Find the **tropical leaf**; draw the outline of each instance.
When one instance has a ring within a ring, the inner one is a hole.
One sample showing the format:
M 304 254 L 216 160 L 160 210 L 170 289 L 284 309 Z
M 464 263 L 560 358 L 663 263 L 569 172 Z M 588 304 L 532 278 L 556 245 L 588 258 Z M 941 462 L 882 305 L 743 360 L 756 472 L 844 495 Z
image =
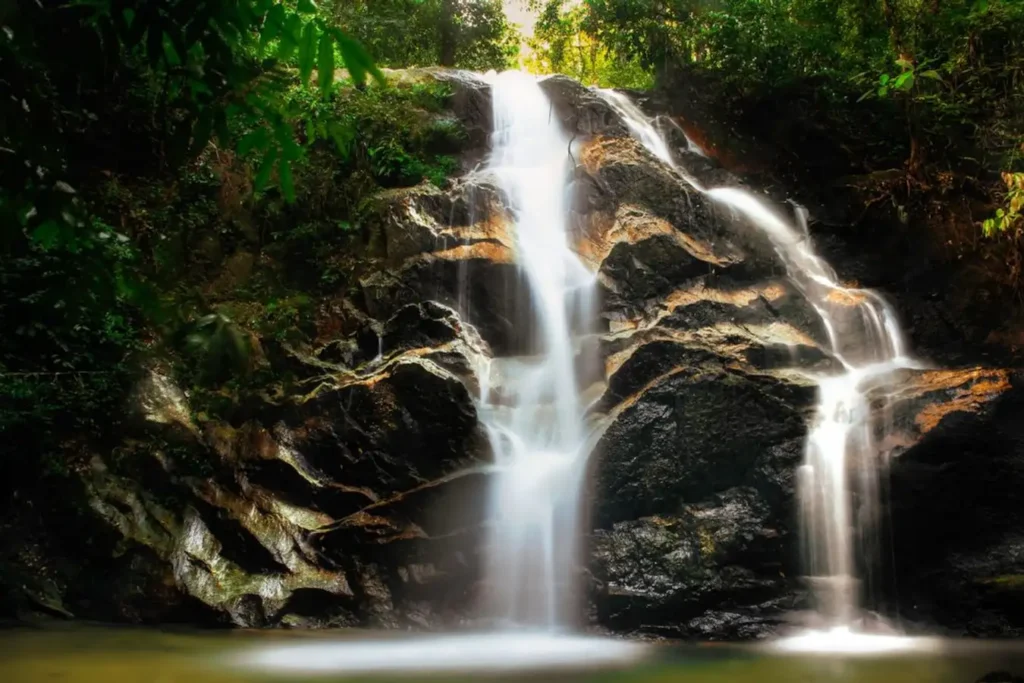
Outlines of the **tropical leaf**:
M 244 156 L 254 149 L 265 150 L 270 141 L 270 132 L 265 127 L 261 127 L 242 137 L 236 148 L 239 155 Z
M 202 317 L 187 327 L 185 338 L 185 349 L 197 359 L 206 380 L 224 379 L 228 372 L 242 373 L 248 369 L 251 352 L 247 337 L 241 329 L 227 317 L 220 313 L 214 313 Z
M 351 151 L 351 145 L 354 138 L 354 132 L 351 127 L 335 121 L 332 121 L 327 124 L 327 131 L 333 141 L 334 141 L 339 153 L 343 158 L 347 158 Z
M 271 146 L 266 149 L 263 158 L 255 176 L 253 184 L 255 192 L 261 190 L 266 186 L 269 181 L 274 164 L 278 156 L 278 150 L 275 146 Z
M 914 73 L 910 70 L 899 75 L 894 82 L 893 87 L 900 90 L 910 90 L 913 86 L 915 79 Z
M 339 29 L 333 27 L 331 31 L 338 45 L 343 61 L 353 81 L 358 84 L 364 83 L 368 74 L 374 78 L 379 84 L 385 84 L 385 78 L 363 46 Z
M 329 33 L 324 33 L 320 39 L 317 67 L 318 73 L 318 84 L 322 93 L 327 93 L 334 79 L 334 63 L 335 57 L 333 36 Z
M 274 3 L 267 12 L 260 35 L 260 44 L 261 48 L 265 46 L 272 41 L 282 36 L 285 31 L 285 27 L 286 19 L 284 6 L 280 4 Z
M 310 21 L 305 25 L 299 45 L 299 52 L 298 57 L 300 78 L 303 84 L 307 82 L 312 72 L 316 57 L 316 29 L 314 22 Z
M 60 240 L 61 232 L 61 225 L 56 221 L 50 220 L 44 222 L 34 229 L 31 234 L 32 241 L 44 249 L 50 249 L 56 246 Z
M 165 43 L 165 56 L 172 66 L 179 66 L 185 64 L 188 59 L 188 50 L 183 33 L 180 28 L 164 27 Z
M 285 160 L 292 161 L 299 159 L 302 155 L 302 148 L 296 141 L 291 128 L 288 124 L 282 122 L 277 127 L 275 132 L 280 152 L 280 157 Z
M 289 14 L 285 20 L 278 49 L 277 57 L 283 61 L 289 60 L 294 54 L 300 43 L 302 35 L 302 19 L 296 14 Z

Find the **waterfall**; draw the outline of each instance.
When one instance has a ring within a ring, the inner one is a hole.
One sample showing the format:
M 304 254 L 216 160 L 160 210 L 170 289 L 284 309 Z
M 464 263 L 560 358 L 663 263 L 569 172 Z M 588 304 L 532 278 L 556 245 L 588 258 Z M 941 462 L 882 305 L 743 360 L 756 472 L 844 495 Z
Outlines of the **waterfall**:
M 909 355 L 894 309 L 874 291 L 843 287 L 830 267 L 813 249 L 801 208 L 795 222 L 786 220 L 770 206 L 747 191 L 735 188 L 705 188 L 676 162 L 667 142 L 645 114 L 623 94 L 606 90 L 598 92 L 618 114 L 636 139 L 698 191 L 749 222 L 767 236 L 787 270 L 789 278 L 816 310 L 825 329 L 831 354 L 840 368 L 835 374 L 817 377 L 818 395 L 814 417 L 808 429 L 804 462 L 797 475 L 804 566 L 816 602 L 818 626 L 829 633 L 846 637 L 863 617 L 862 577 L 879 563 L 880 476 L 886 471 L 868 392 L 884 387 L 898 369 L 920 367 Z
M 490 76 L 494 123 L 493 144 L 488 169 L 501 190 L 514 225 L 517 260 L 530 302 L 532 341 L 527 356 L 495 359 L 483 374 L 479 411 L 495 456 L 496 475 L 491 498 L 493 525 L 486 553 L 485 581 L 488 613 L 507 624 L 554 629 L 566 625 L 574 597 L 572 580 L 578 545 L 578 519 L 587 437 L 576 373 L 576 354 L 573 339 L 595 315 L 593 308 L 595 279 L 570 248 L 567 238 L 568 196 L 572 169 L 568 137 L 552 110 L 550 102 L 534 77 L 516 71 Z

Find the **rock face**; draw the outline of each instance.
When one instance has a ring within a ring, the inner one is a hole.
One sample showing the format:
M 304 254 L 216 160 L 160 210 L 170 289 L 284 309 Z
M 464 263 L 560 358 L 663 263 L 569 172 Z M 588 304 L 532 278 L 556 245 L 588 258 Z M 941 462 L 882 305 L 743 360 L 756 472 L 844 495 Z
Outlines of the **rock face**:
M 958 635 L 1020 637 L 1024 632 L 1022 616 L 1024 589 L 1024 520 L 1018 503 L 1024 471 L 1024 411 L 1024 398 L 1020 373 L 952 371 L 925 378 L 929 393 L 916 416 L 917 426 L 927 431 L 916 445 L 894 461 L 890 501 L 893 532 L 895 595 L 888 596 L 889 602 L 901 605 L 903 617 L 916 625 L 939 625 Z M 958 374 L 972 375 L 970 382 L 960 383 Z M 945 400 L 936 400 L 935 394 L 944 394 Z
M 256 416 L 236 425 L 211 420 L 196 426 L 184 406 L 187 399 L 154 369 L 143 383 L 136 402 L 141 409 L 138 438 L 154 438 L 154 431 L 173 426 L 210 468 L 201 474 L 182 470 L 179 462 L 156 450 L 145 455 L 153 461 L 144 465 L 165 481 L 159 496 L 139 477 L 113 474 L 100 456 L 94 458 L 86 483 L 93 509 L 129 542 L 147 548 L 167 564 L 176 584 L 189 595 L 245 627 L 273 624 L 318 625 L 426 626 L 428 621 L 411 596 L 425 584 L 443 584 L 448 574 L 464 571 L 455 555 L 423 551 L 423 539 L 454 533 L 456 521 L 429 514 L 453 502 L 445 497 L 464 492 L 468 480 L 478 494 L 483 476 L 475 473 L 485 452 L 469 387 L 473 384 L 472 367 L 487 348 L 453 311 L 430 302 L 402 308 L 382 325 L 382 347 L 391 350 L 352 367 L 293 352 L 302 391 L 255 410 Z M 472 505 L 472 496 L 460 495 L 459 505 Z
M 764 634 L 771 622 L 762 615 L 790 605 L 791 599 L 778 597 L 787 591 L 782 565 L 784 550 L 783 537 L 762 494 L 752 487 L 739 486 L 706 496 L 700 504 L 678 506 L 672 515 L 651 515 L 619 523 L 595 532 L 594 558 L 605 593 L 599 608 L 600 618 L 613 628 L 646 631 L 671 636 L 683 634 L 706 638 L 750 638 Z
M 93 512 L 113 537 L 117 554 L 134 558 L 123 577 L 145 594 L 177 596 L 151 599 L 145 610 L 127 613 L 94 602 L 84 613 L 98 619 L 165 620 L 181 599 L 195 608 L 185 620 L 243 625 L 452 628 L 472 616 L 490 455 L 476 415 L 477 370 L 484 359 L 530 352 L 529 299 L 515 265 L 514 238 L 497 189 L 478 171 L 439 188 L 429 184 L 384 192 L 367 202 L 367 249 L 381 266 L 363 278 L 334 334 L 309 349 L 259 339 L 270 368 L 288 376 L 222 421 L 204 417 L 161 368 L 148 369 L 133 403 L 137 425 L 114 452 L 94 454 L 80 475 Z M 621 632 L 710 639 L 763 637 L 783 627 L 789 612 L 809 606 L 800 580 L 793 482 L 816 392 L 808 373 L 833 370 L 820 320 L 786 276 L 765 239 L 721 212 L 642 148 L 596 95 L 565 78 L 544 82 L 558 117 L 574 132 L 573 237 L 576 248 L 598 278 L 601 291 L 600 327 L 589 343 L 600 352 L 601 368 L 581 368 L 581 384 L 599 380 L 591 417 L 602 431 L 590 463 L 593 482 L 589 596 L 596 625 Z M 1024 479 L 1024 428 L 1011 374 L 1003 370 L 961 369 L 908 373 L 892 408 L 892 521 L 899 608 L 912 619 L 978 634 L 1016 633 L 1024 627 L 1024 514 L 1010 502 Z M 486 86 L 441 72 L 457 86 L 453 112 L 478 134 L 490 126 Z M 738 182 L 703 158 L 694 168 L 720 185 Z M 480 159 L 487 135 L 476 134 L 467 159 Z

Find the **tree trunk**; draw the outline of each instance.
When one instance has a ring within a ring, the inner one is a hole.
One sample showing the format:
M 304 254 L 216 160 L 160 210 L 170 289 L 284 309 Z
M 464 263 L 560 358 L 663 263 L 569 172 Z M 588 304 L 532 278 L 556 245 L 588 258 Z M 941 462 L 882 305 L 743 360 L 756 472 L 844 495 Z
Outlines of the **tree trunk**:
M 439 65 L 447 67 L 454 67 L 455 61 L 457 44 L 455 18 L 457 0 L 442 0 L 439 30 Z
M 907 163 L 908 174 L 919 178 L 923 170 L 925 159 L 925 147 L 920 138 L 920 129 L 917 108 L 914 101 L 912 92 L 906 92 L 901 94 L 905 102 L 905 111 L 910 149 L 910 154 Z M 899 20 L 896 14 L 892 0 L 882 0 L 882 9 L 886 24 L 889 30 L 891 47 L 898 57 L 911 64 L 915 63 L 914 57 L 906 48 Z M 934 7 L 939 7 L 937 1 Z
M 914 177 L 921 178 L 926 158 L 926 148 L 920 138 L 920 126 L 915 105 L 911 98 L 911 94 L 907 92 L 906 113 L 910 146 L 910 154 L 907 165 L 909 174 Z

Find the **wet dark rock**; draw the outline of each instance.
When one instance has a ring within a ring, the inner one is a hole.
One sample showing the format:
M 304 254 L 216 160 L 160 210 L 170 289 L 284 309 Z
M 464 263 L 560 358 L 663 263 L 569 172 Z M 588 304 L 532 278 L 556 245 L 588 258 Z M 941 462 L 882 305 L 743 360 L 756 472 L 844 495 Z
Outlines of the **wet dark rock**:
M 388 354 L 419 348 L 438 347 L 461 339 L 469 332 L 454 310 L 432 301 L 427 301 L 420 304 L 403 308 L 384 324 L 382 339 Z M 481 353 L 486 350 L 481 346 Z
M 1006 671 L 995 671 L 987 674 L 978 679 L 975 683 L 1024 683 L 1024 677 L 1012 674 Z
M 603 524 L 676 509 L 682 500 L 694 500 L 741 482 L 761 450 L 800 436 L 803 432 L 803 416 L 814 394 L 805 386 L 788 386 L 782 382 L 726 372 L 682 367 L 647 390 L 634 401 L 619 410 L 597 446 L 596 520 Z
M 599 135 L 628 135 L 628 130 L 608 104 L 591 89 L 583 86 L 577 81 L 562 75 L 554 75 L 541 80 L 540 85 L 551 101 L 553 110 L 562 122 L 565 129 L 576 137 Z
M 616 290 L 605 295 L 605 300 L 610 307 L 625 307 L 638 302 L 644 302 L 665 294 L 675 288 L 709 271 L 710 265 L 694 258 L 677 242 L 668 236 L 657 235 L 633 244 L 618 243 L 601 265 L 600 276 L 614 281 L 617 285 Z
M 333 340 L 316 350 L 316 357 L 323 362 L 339 366 L 352 368 L 359 364 L 359 360 L 366 356 L 361 351 L 361 347 L 366 347 L 368 342 L 367 333 L 371 334 L 374 341 L 379 338 L 368 325 L 360 334 L 360 338 L 340 339 Z
M 487 347 L 474 328 L 461 320 L 456 311 L 435 301 L 426 301 L 402 306 L 387 322 L 367 321 L 343 346 L 341 342 L 333 342 L 318 352 L 318 357 L 323 359 L 337 353 L 336 349 L 348 350 L 346 366 L 352 368 L 370 363 L 384 363 L 387 359 L 412 351 L 416 351 L 466 380 L 472 379 L 472 356 L 489 354 Z
M 779 523 L 791 525 L 795 519 L 795 498 L 796 472 L 804 457 L 804 442 L 802 438 L 796 438 L 772 445 L 761 451 L 746 474 L 745 482 L 757 490 L 761 497 L 769 506 Z
M 717 247 L 721 250 L 719 258 L 737 259 L 739 255 L 726 229 L 726 224 L 718 219 L 711 203 L 688 185 L 631 137 L 599 137 L 587 144 L 581 153 L 580 162 L 590 179 L 591 187 L 583 190 L 581 199 L 590 210 L 604 210 L 621 205 L 639 206 L 648 212 L 668 222 L 678 230 L 696 239 Z
M 745 641 L 769 638 L 777 635 L 778 629 L 785 621 L 778 616 L 791 606 L 766 604 L 753 607 L 753 614 L 734 611 L 708 611 L 698 617 L 687 622 L 683 631 L 686 637 L 712 641 Z
M 684 344 L 670 340 L 647 342 L 632 353 L 629 357 L 611 376 L 608 381 L 608 388 L 604 401 L 604 408 L 609 409 L 639 392 L 650 383 L 678 368 L 705 365 L 721 359 L 712 351 L 704 347 Z M 609 348 L 604 353 L 608 355 L 619 345 L 614 342 L 605 342 Z
M 290 364 L 307 365 L 308 388 L 239 426 L 208 420 L 195 425 L 186 396 L 167 378 L 149 376 L 139 390 L 140 435 L 171 425 L 191 438 L 192 449 L 208 463 L 201 472 L 182 467 L 179 448 L 172 457 L 159 450 L 138 454 L 130 468 L 119 463 L 115 473 L 98 457 L 86 488 L 91 507 L 150 563 L 129 565 L 148 579 L 161 567 L 160 582 L 238 626 L 257 627 L 279 625 L 314 627 L 361 625 L 387 627 L 437 623 L 423 602 L 421 582 L 400 579 L 403 566 L 452 566 L 453 547 L 429 543 L 431 533 L 443 538 L 468 525 L 465 519 L 442 518 L 436 511 L 451 506 L 467 510 L 487 487 L 461 470 L 471 470 L 488 456 L 470 393 L 475 355 L 486 352 L 486 346 L 453 310 L 432 302 L 421 302 L 403 309 L 377 326 L 386 344 L 382 358 L 359 362 L 359 333 L 354 336 L 349 368 L 297 350 L 287 350 Z M 145 619 L 154 612 L 132 597 L 124 618 Z M 158 618 L 173 618 L 170 599 Z M 428 543 L 409 547 L 414 538 Z M 153 585 L 133 579 L 130 585 Z
M 267 618 L 264 612 L 262 601 L 258 595 L 252 594 L 245 594 L 232 601 L 226 608 L 234 623 L 240 626 L 248 628 L 259 628 L 267 625 Z
M 506 258 L 492 259 L 486 254 L 461 260 L 429 258 L 415 260 L 396 273 L 381 271 L 362 282 L 369 310 L 376 317 L 386 319 L 403 307 L 427 299 L 432 299 L 446 306 L 468 310 L 467 318 L 496 353 L 502 355 L 528 352 L 534 343 L 529 314 L 530 296 L 518 268 Z
M 315 589 L 300 589 L 294 591 L 286 604 L 275 617 L 276 621 L 287 627 L 316 629 L 327 628 L 349 628 L 361 626 L 362 621 L 357 615 L 351 599 L 342 598 L 327 592 Z
M 500 244 L 508 239 L 504 229 L 504 217 L 497 188 L 482 179 L 471 181 L 453 181 L 443 191 L 428 181 L 412 187 L 384 191 L 367 200 L 362 208 L 364 226 L 371 234 L 371 242 L 379 243 L 380 250 L 390 263 L 399 264 L 406 259 L 423 254 L 448 250 L 456 247 L 490 242 Z
M 890 600 L 898 599 L 909 619 L 938 625 L 968 636 L 1019 636 L 1024 634 L 1024 511 L 1018 503 L 1024 480 L 1024 396 L 1017 386 L 994 401 L 973 407 L 963 402 L 940 418 L 916 445 L 894 459 L 891 477 L 891 507 L 896 594 Z
M 600 620 L 618 629 L 655 632 L 676 637 L 701 637 L 715 639 L 743 632 L 747 638 L 760 635 L 781 618 L 781 605 L 761 606 L 786 590 L 787 580 L 781 570 L 782 532 L 769 524 L 769 507 L 752 488 L 735 487 L 693 505 L 679 505 L 678 512 L 616 523 L 611 528 L 594 532 L 594 573 L 604 590 L 597 599 Z
M 453 90 L 450 106 L 453 114 L 462 122 L 467 134 L 470 151 L 464 160 L 463 169 L 468 170 L 478 163 L 487 152 L 488 144 L 493 127 L 493 113 L 489 86 L 477 75 L 469 72 L 433 70 L 432 75 L 439 80 L 448 84 Z
M 293 444 L 314 466 L 341 481 L 383 492 L 398 491 L 430 480 L 465 462 L 468 442 L 477 432 L 476 414 L 466 387 L 454 376 L 427 360 L 396 362 L 384 380 L 370 385 L 360 383 L 335 389 L 325 388 L 303 404 L 292 429 L 296 434 Z M 303 419 L 300 415 L 316 416 Z
M 194 441 L 198 431 L 188 407 L 186 395 L 171 377 L 168 370 L 157 367 L 147 368 L 129 400 L 131 419 L 128 424 L 129 429 L 183 443 Z

